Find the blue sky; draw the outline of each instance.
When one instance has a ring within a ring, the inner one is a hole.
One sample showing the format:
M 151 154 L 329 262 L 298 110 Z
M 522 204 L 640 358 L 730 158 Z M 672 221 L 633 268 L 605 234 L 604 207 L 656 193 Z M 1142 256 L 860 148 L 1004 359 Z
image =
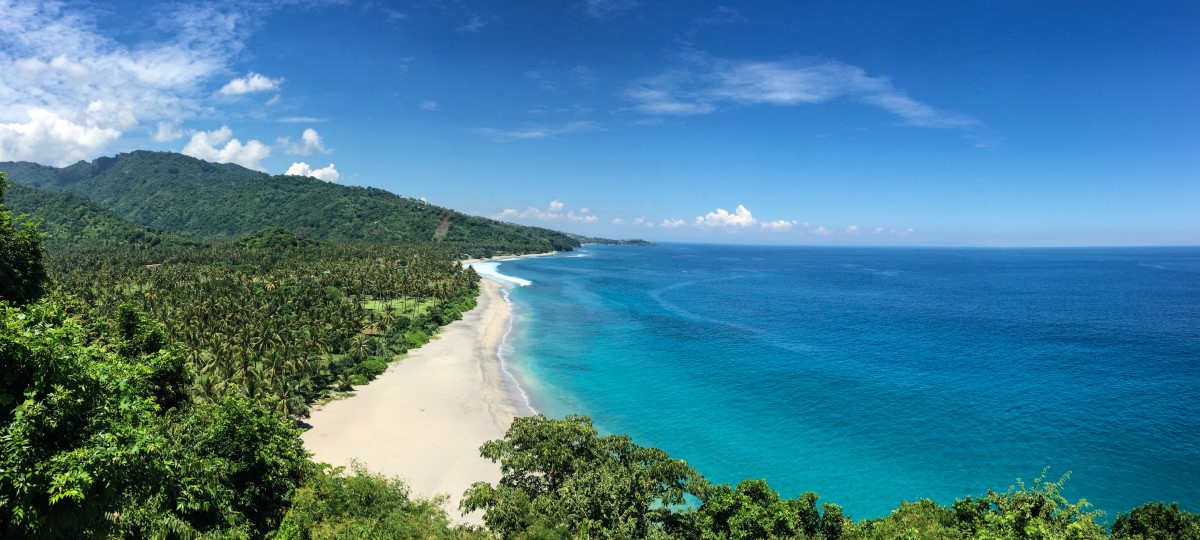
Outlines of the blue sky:
M 60 165 L 136 149 L 170 150 L 281 174 L 289 171 L 347 184 L 375 186 L 474 214 L 594 235 L 687 241 L 810 244 L 1026 246 L 1200 244 L 1200 4 L 1193 2 L 656 2 L 632 0 L 537 2 L 269 0 L 202 3 L 0 1 L 0 159 Z

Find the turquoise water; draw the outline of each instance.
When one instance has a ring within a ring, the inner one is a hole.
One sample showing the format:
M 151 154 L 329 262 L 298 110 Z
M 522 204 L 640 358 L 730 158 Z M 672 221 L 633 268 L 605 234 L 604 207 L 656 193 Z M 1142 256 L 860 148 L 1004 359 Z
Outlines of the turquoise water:
M 811 489 L 858 519 L 883 515 L 905 500 L 929 497 L 943 503 L 1034 478 L 1047 466 L 1053 478 L 1072 470 L 1066 491 L 1070 498 L 1085 497 L 1114 520 L 1116 513 L 1152 500 L 1177 501 L 1192 512 L 1200 510 L 1200 248 L 1122 249 L 871 249 L 668 245 L 647 248 L 592 246 L 573 253 L 501 263 L 498 271 L 533 282 L 511 290 L 515 316 L 507 362 L 539 411 L 555 417 L 576 412 L 592 416 L 602 431 L 625 433 L 686 460 L 713 481 L 735 483 L 744 478 L 763 478 L 788 497 Z

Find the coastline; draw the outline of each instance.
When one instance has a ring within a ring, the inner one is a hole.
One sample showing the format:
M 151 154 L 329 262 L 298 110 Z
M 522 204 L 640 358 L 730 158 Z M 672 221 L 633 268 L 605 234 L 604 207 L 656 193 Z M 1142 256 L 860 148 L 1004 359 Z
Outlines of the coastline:
M 508 394 L 495 355 L 507 328 L 509 311 L 496 282 L 483 279 L 478 306 L 438 333 L 437 338 L 396 363 L 368 385 L 357 387 L 355 396 L 331 402 L 313 413 L 307 422 L 313 427 L 301 435 L 307 450 L 313 453 L 314 460 L 344 467 L 355 459 L 373 471 L 405 479 L 416 496 L 429 497 L 442 494 L 450 496 L 444 506 L 452 520 L 479 525 L 483 515 L 459 517 L 458 504 L 464 492 L 476 481 L 497 482 L 501 477 L 499 465 L 479 456 L 479 447 L 488 440 L 501 438 L 515 417 L 515 409 Z
M 485 262 L 499 262 L 507 260 L 513 260 L 523 258 L 528 258 L 549 256 L 559 253 L 558 251 L 550 251 L 541 253 L 517 255 L 498 255 L 485 258 L 469 259 L 461 260 L 460 263 L 464 266 L 476 263 Z
M 500 348 L 512 327 L 506 285 L 490 275 L 483 278 L 477 306 L 441 330 L 432 341 L 391 364 L 387 370 L 368 385 L 356 387 L 354 396 L 328 403 L 312 412 L 307 422 L 313 427 L 301 435 L 305 446 L 316 461 L 344 467 L 356 460 L 372 471 L 402 478 L 419 497 L 449 496 L 443 507 L 452 520 L 473 525 L 482 524 L 482 511 L 460 517 L 458 506 L 464 492 L 476 481 L 497 482 L 501 476 L 499 465 L 479 456 L 479 447 L 486 441 L 501 438 L 525 404 L 518 404 L 510 386 L 516 384 L 502 366 Z M 515 259 L 513 255 L 464 261 L 463 264 Z

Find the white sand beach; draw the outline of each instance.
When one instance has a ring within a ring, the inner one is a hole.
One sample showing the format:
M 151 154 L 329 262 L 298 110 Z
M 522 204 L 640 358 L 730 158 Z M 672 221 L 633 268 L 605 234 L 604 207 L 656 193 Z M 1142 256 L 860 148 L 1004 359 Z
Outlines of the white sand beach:
M 497 282 L 484 278 L 477 307 L 441 330 L 435 339 L 398 362 L 370 384 L 356 388 L 356 396 L 328 403 L 310 415 L 311 429 L 302 435 L 305 445 L 317 461 L 346 466 L 355 459 L 374 471 L 403 478 L 417 495 L 428 497 L 439 494 L 450 495 L 446 508 L 451 518 L 468 523 L 481 524 L 481 512 L 460 519 L 458 504 L 464 491 L 475 481 L 497 482 L 500 477 L 499 465 L 479 457 L 479 448 L 484 442 L 502 437 L 514 418 L 515 409 L 505 387 L 496 353 L 507 329 L 509 309 Z

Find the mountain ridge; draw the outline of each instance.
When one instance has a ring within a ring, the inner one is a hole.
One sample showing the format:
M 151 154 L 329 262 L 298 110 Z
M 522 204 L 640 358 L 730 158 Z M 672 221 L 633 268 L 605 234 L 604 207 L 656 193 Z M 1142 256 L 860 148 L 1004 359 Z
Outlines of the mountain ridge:
M 269 227 L 281 227 L 316 240 L 421 243 L 435 243 L 472 249 L 473 254 L 571 250 L 586 242 L 613 242 L 543 228 L 512 224 L 466 214 L 372 187 L 345 186 L 303 176 L 271 175 L 232 164 L 217 164 L 175 153 L 138 150 L 57 168 L 26 162 L 0 162 L 13 184 L 50 192 L 66 192 L 92 200 L 96 206 L 139 227 L 210 241 L 224 241 Z

